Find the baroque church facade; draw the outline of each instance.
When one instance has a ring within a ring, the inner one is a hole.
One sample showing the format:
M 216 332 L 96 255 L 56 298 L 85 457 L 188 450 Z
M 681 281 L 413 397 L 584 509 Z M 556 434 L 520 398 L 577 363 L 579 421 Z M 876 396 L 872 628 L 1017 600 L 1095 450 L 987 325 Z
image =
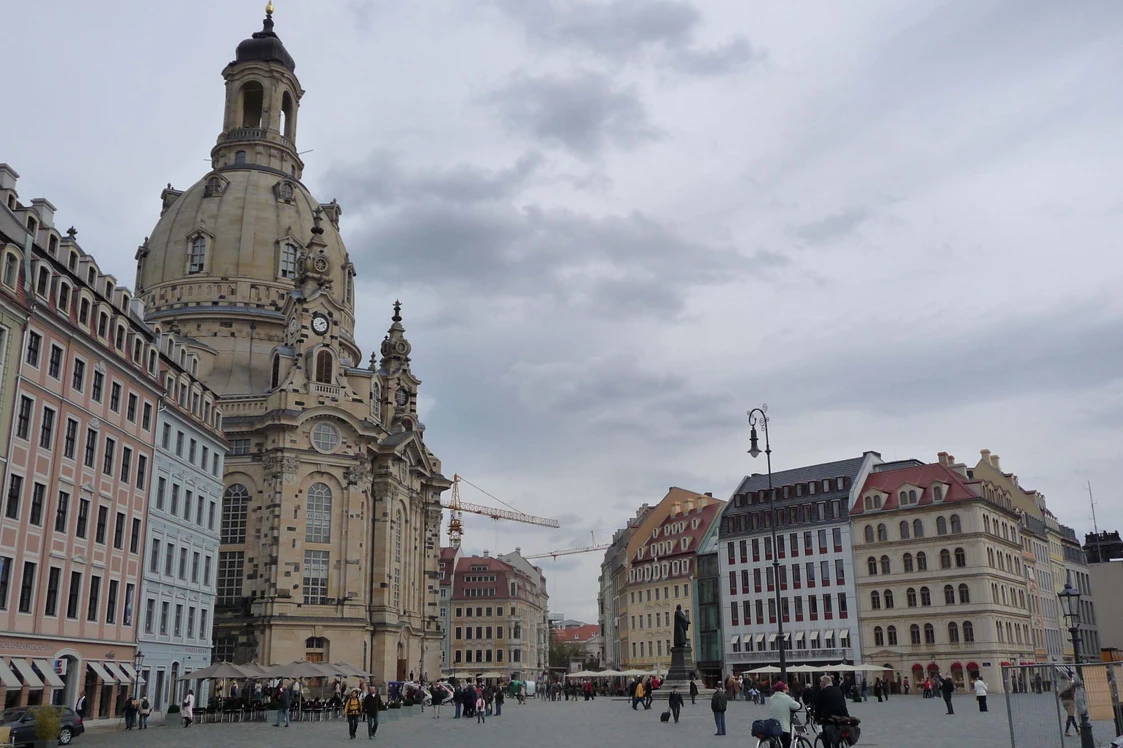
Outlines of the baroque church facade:
M 358 664 L 384 681 L 440 672 L 442 636 L 438 614 L 440 494 L 452 485 L 425 444 L 416 408 L 419 380 L 410 369 L 410 349 L 397 302 L 381 351 L 364 366 L 354 334 L 355 271 L 339 231 L 340 205 L 316 201 L 301 181 L 304 165 L 296 146 L 301 88 L 292 58 L 274 31 L 271 5 L 261 30 L 237 46 L 236 57 L 223 71 L 226 87 L 223 127 L 211 154 L 211 170 L 187 190 L 164 189 L 160 220 L 137 254 L 137 293 L 146 303 L 148 320 L 198 356 L 199 375 L 221 399 L 224 431 L 232 446 L 225 467 L 214 635 L 214 661 L 281 663 L 302 659 Z

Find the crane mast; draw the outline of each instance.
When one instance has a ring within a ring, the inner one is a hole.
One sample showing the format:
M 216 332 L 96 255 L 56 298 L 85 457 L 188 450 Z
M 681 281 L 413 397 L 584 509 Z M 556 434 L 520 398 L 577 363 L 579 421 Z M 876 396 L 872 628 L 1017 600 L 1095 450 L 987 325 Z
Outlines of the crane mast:
M 458 548 L 461 543 L 463 534 L 462 511 L 489 517 L 494 520 L 507 520 L 548 527 L 557 528 L 561 526 L 557 520 L 529 515 L 513 509 L 503 509 L 465 502 L 461 500 L 459 488 L 460 483 L 464 482 L 491 496 L 457 474 L 454 475 L 451 498 L 448 503 L 442 505 L 450 511 L 448 531 L 451 545 Z

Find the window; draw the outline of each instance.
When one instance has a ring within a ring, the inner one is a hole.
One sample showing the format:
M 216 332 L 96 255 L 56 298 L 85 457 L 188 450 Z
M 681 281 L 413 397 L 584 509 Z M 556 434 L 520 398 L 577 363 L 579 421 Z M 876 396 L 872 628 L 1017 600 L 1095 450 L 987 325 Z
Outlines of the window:
M 97 621 L 100 598 L 100 589 L 101 577 L 97 576 L 91 576 L 90 581 L 91 585 L 89 589 L 87 616 L 87 621 Z
M 871 592 L 871 607 L 873 610 L 877 610 L 881 609 L 881 597 L 879 592 L 875 590 Z
M 178 575 L 179 579 L 186 581 L 187 575 L 188 549 L 185 547 L 180 549 L 179 564 Z
M 938 516 L 936 522 L 938 535 L 943 535 L 947 534 L 947 524 L 946 519 L 942 516 Z
M 31 613 L 34 601 L 35 581 L 37 564 L 25 561 L 23 565 L 23 569 L 18 606 L 19 613 Z
M 925 536 L 923 524 L 920 519 L 915 519 L 913 522 L 913 535 L 917 538 L 921 538 Z
M 835 551 L 841 551 L 842 547 L 842 533 L 841 528 L 837 527 L 832 529 L 832 538 Z M 794 552 L 794 543 L 793 545 L 793 554 Z
M 884 607 L 887 609 L 894 609 L 894 598 L 893 594 L 891 590 L 885 590 L 883 595 Z
M 30 513 L 29 524 L 33 526 L 41 526 L 45 499 L 46 485 L 37 482 L 33 484 L 32 499 Z
M 28 337 L 28 341 L 25 360 L 28 365 L 38 369 L 39 363 L 42 344 L 42 335 L 36 332 L 29 332 Z
M 959 515 L 951 515 L 951 532 L 954 534 L 958 534 L 962 532 L 961 521 Z
M 138 401 L 137 395 L 133 394 L 129 394 L 127 401 L 126 418 L 131 423 L 135 423 L 136 421 Z
M 108 329 L 109 317 L 106 312 L 100 312 L 98 320 L 97 336 L 104 339 L 107 335 Z
M 319 383 L 331 384 L 332 380 L 332 357 L 330 352 L 326 350 L 322 350 L 317 353 L 316 360 L 316 372 L 315 381 Z
M 902 520 L 899 525 L 899 531 L 901 540 L 907 539 L 910 537 L 909 528 L 909 524 L 906 520 Z
M 116 622 L 117 599 L 119 588 L 119 581 L 110 579 L 107 592 L 106 615 L 105 622 L 111 624 Z
M 188 273 L 193 274 L 204 272 L 206 257 L 206 238 L 202 236 L 196 236 L 191 240 Z M 238 152 L 243 154 L 244 158 L 244 152 Z
M 41 448 L 48 449 L 52 448 L 53 436 L 53 432 L 55 421 L 55 411 L 50 408 L 44 407 L 41 422 L 39 445 Z
M 242 585 L 244 562 L 244 551 L 221 551 L 219 555 L 216 592 L 218 604 L 234 604 L 242 597 Z
M 931 598 L 930 589 L 926 586 L 920 587 L 920 600 L 921 606 L 932 606 Z
M 75 360 L 74 363 L 72 378 L 72 388 L 76 391 L 81 392 L 83 388 L 86 363 L 80 360 Z
M 195 617 L 196 609 L 193 605 L 188 610 L 187 622 L 186 637 L 190 639 L 194 637 Z
M 303 598 L 304 604 L 325 604 L 327 597 L 329 551 L 318 551 L 306 550 L 304 555 Z
M 122 549 L 124 542 L 125 521 L 126 517 L 123 512 L 118 511 L 116 514 L 114 530 L 113 547 L 117 549 Z
M 145 620 L 144 627 L 145 633 L 152 634 L 154 630 L 155 607 L 156 601 L 153 599 L 149 598 L 146 603 Z
M 233 439 L 231 442 L 231 449 L 230 454 L 234 456 L 250 455 L 250 439 Z
M 146 480 L 147 470 L 147 455 L 138 455 L 138 462 L 136 480 L 136 487 L 139 489 L 144 489 Z
M 167 635 L 168 631 L 168 625 L 170 609 L 170 602 L 162 602 L 161 605 L 160 632 L 161 635 Z
M 85 539 L 87 536 L 88 523 L 90 504 L 89 500 L 85 499 L 80 499 L 79 510 L 77 519 L 76 534 L 77 538 Z
M 99 403 L 102 402 L 104 383 L 104 374 L 99 371 L 94 371 L 93 382 L 91 396 L 94 401 Z
M 95 541 L 100 544 L 105 544 L 106 540 L 106 535 L 108 515 L 108 507 L 99 505 L 98 509 L 95 536 Z
M 54 530 L 57 532 L 67 532 L 68 507 L 70 498 L 70 493 L 63 491 L 59 491 Z
M 964 568 L 966 565 L 966 561 L 965 552 L 963 548 L 955 548 L 955 564 L 957 568 Z
M 916 558 L 916 564 L 918 572 L 925 571 L 927 570 L 927 565 L 926 554 L 923 552 L 918 552 Z
M 79 320 L 80 324 L 85 325 L 87 324 L 89 318 L 90 306 L 90 302 L 86 299 L 82 299 L 79 306 Z
M 910 627 L 910 638 L 911 644 L 915 645 L 919 645 L 921 642 L 920 627 L 916 624 L 912 624 Z
M 917 606 L 917 599 L 916 590 L 911 587 L 906 590 L 906 599 L 907 607 L 913 608 Z
M 891 569 L 890 560 L 887 555 L 883 555 L 880 559 L 881 573 L 887 575 L 891 573 Z
M 23 477 L 13 474 L 10 477 L 6 506 L 5 509 L 5 518 L 18 520 L 20 515 L 20 503 L 22 496 Z
M 69 313 L 70 303 L 70 286 L 64 283 L 60 283 L 58 290 L 57 307 L 64 312 Z
M 133 517 L 131 524 L 130 545 L 130 553 L 138 553 L 141 534 L 141 519 Z
M 76 441 L 78 426 L 78 421 L 68 417 L 67 425 L 64 438 L 63 455 L 66 459 L 74 459 L 76 450 Z
M 48 376 L 58 381 L 61 377 L 62 362 L 64 350 L 59 346 L 52 343 L 48 366 Z
M 243 484 L 235 484 L 226 489 L 223 498 L 223 503 L 221 527 L 221 543 L 244 543 L 246 536 L 246 527 L 248 512 L 249 492 Z
M 950 643 L 955 644 L 959 644 L 959 630 L 958 625 L 954 622 L 950 622 L 948 625 L 948 638 Z
M 142 413 L 142 427 L 146 432 L 151 430 L 152 411 L 153 412 L 151 403 L 146 402 L 143 406 Z
M 45 616 L 54 617 L 57 615 L 57 607 L 61 574 L 61 569 L 57 567 L 50 567 L 49 572 L 44 611 Z
M 924 644 L 935 644 L 935 639 L 934 626 L 930 623 L 926 623 L 924 626 Z
M 951 563 L 951 556 L 950 552 L 946 549 L 942 549 L 940 552 L 940 569 L 948 569 L 952 568 Z
M 969 603 L 970 601 L 969 588 L 965 583 L 961 583 L 958 588 L 959 598 L 959 602 L 962 604 Z
M 29 438 L 34 403 L 32 399 L 26 396 L 21 396 L 17 417 L 16 437 L 26 440 Z
M 174 636 L 179 638 L 182 634 L 183 612 L 183 604 L 176 604 L 174 623 Z
M 132 450 L 128 447 L 122 447 L 122 455 L 120 475 L 120 480 L 127 483 L 131 481 L 131 466 Z
M 877 527 L 877 540 L 880 542 L 885 542 L 888 540 L 887 533 L 887 527 L 883 524 L 879 524 Z
M 945 585 L 944 592 L 945 604 L 950 605 L 955 604 L 955 593 L 954 588 L 950 585 Z
M 964 643 L 970 643 L 974 642 L 973 625 L 969 620 L 962 623 L 962 634 Z
M 18 270 L 18 262 L 15 255 L 6 252 L 4 260 L 3 281 L 5 285 L 15 288 Z
M 159 569 L 160 547 L 161 543 L 159 539 L 153 538 L 151 547 L 150 562 L 150 571 L 157 574 Z
M 280 264 L 280 277 L 285 278 L 295 278 L 296 272 L 296 258 L 297 254 L 296 247 L 290 243 L 286 243 L 282 246 Z M 282 185 L 282 189 L 287 186 L 291 196 L 291 186 L 286 185 Z
M 212 557 L 208 555 L 204 559 L 204 570 L 203 583 L 205 586 L 209 586 L 211 582 Z

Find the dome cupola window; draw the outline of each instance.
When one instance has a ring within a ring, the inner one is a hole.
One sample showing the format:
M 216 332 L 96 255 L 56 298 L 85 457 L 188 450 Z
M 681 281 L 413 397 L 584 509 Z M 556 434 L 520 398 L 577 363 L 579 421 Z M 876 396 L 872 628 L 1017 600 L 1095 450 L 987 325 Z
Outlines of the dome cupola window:
M 235 153 L 234 161 L 235 165 L 242 165 L 246 164 L 246 151 L 240 150 Z
M 326 350 L 320 350 L 316 356 L 315 379 L 316 383 L 328 384 L 332 384 L 333 370 L 333 362 L 331 353 Z
M 244 84 L 241 90 L 242 122 L 242 127 L 249 128 L 261 128 L 264 99 L 264 88 L 260 82 L 251 80 Z
M 296 275 L 297 255 L 297 249 L 295 245 L 289 242 L 282 244 L 279 265 L 279 277 L 289 279 L 295 279 Z
M 206 261 L 207 241 L 205 236 L 197 235 L 191 239 L 188 267 L 189 274 L 195 274 L 204 272 Z
M 336 451 L 340 444 L 341 440 L 341 435 L 338 429 L 334 425 L 327 423 L 319 423 L 313 429 L 311 435 L 312 444 L 319 451 L 323 453 L 332 453 Z
M 211 175 L 206 181 L 204 191 L 204 197 L 218 197 L 222 195 L 225 189 L 227 182 L 221 177 L 217 175 Z
M 274 187 L 274 191 L 276 198 L 279 202 L 293 203 L 295 192 L 294 184 L 288 180 L 284 180 L 277 183 Z

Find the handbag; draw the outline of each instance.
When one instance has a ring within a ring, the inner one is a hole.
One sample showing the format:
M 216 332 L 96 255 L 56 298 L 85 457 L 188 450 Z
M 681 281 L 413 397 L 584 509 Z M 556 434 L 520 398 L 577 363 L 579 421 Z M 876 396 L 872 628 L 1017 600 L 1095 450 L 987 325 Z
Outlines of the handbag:
M 772 718 L 755 720 L 752 724 L 751 733 L 754 737 L 760 739 L 767 737 L 779 737 L 783 734 L 780 722 Z

